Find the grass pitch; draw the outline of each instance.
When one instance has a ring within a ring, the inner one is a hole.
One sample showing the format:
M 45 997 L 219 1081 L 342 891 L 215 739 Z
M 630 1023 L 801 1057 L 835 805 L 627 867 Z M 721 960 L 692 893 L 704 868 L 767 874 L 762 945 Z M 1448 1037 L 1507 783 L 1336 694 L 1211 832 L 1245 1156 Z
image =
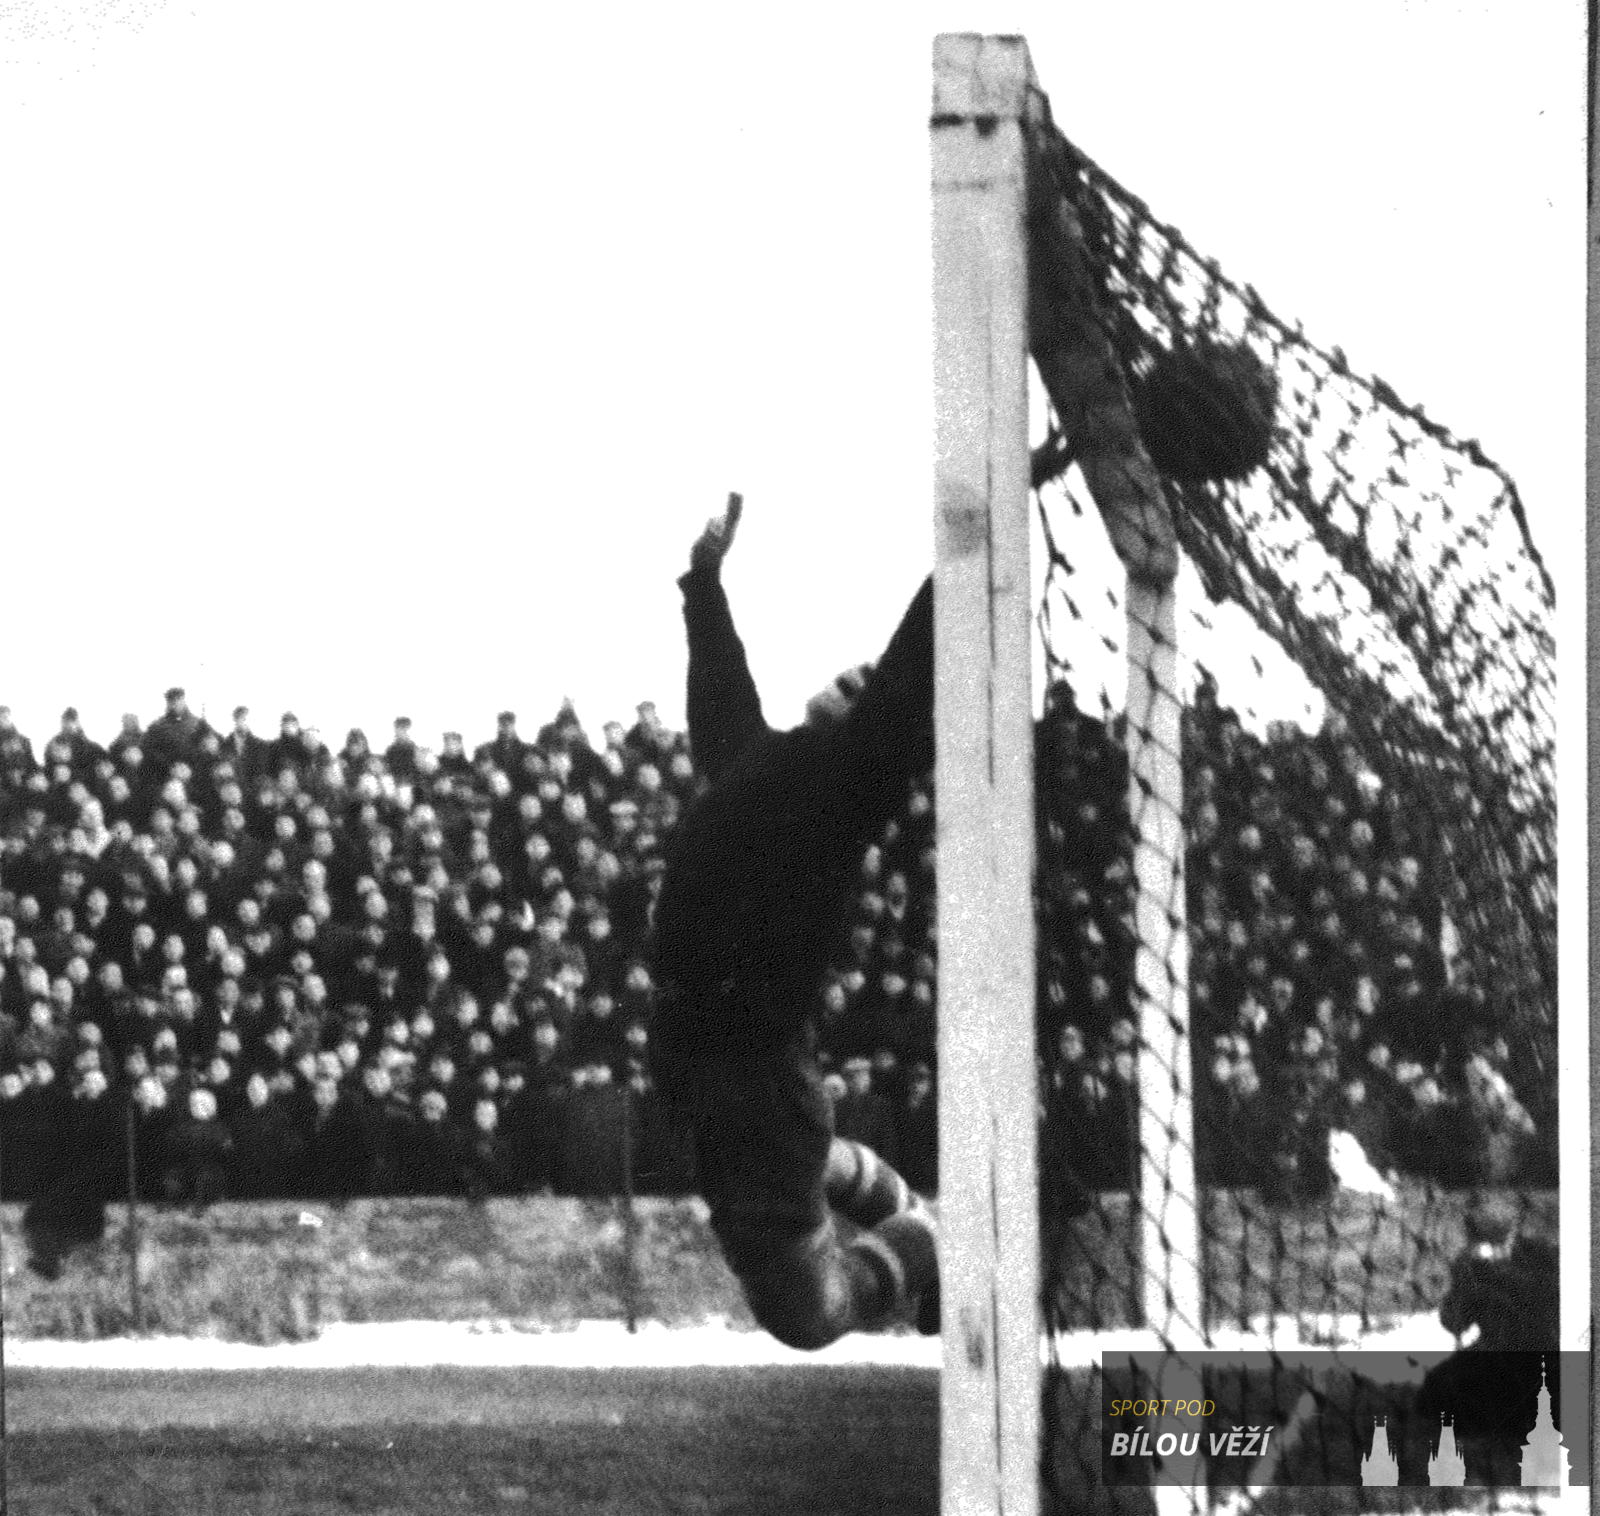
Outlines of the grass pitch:
M 327 1516 L 363 1513 L 408 1516 L 454 1511 L 581 1513 L 813 1513 L 840 1516 L 937 1512 L 938 1374 L 927 1370 L 808 1366 L 797 1368 L 632 1370 L 470 1369 L 175 1373 L 14 1372 L 9 1383 L 11 1509 L 33 1516 L 166 1516 Z

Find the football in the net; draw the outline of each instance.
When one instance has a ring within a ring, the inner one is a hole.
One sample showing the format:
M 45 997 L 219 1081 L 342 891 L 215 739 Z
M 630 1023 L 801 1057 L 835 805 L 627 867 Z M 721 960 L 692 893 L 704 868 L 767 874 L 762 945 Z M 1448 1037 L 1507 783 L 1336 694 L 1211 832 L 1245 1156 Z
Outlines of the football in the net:
M 1278 390 L 1276 377 L 1246 344 L 1203 340 L 1162 351 L 1146 374 L 1134 384 L 1134 410 L 1143 443 L 1154 465 L 1172 479 L 1186 483 L 1241 481 L 1267 461 L 1273 436 Z

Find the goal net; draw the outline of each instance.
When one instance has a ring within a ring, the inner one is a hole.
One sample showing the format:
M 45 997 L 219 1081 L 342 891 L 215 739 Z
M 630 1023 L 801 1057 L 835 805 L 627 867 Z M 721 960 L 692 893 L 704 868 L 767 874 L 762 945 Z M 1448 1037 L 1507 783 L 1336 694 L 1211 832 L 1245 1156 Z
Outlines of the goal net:
M 945 1273 L 945 1509 L 1149 1509 L 1172 1499 L 1299 1510 L 1311 1484 L 1352 1500 L 1381 1423 L 1406 1484 L 1425 1484 L 1441 1438 L 1427 1370 L 1473 1330 L 1494 1345 L 1555 1350 L 1557 1207 L 1554 593 L 1511 478 L 1483 451 L 1269 310 L 1061 135 L 1018 40 L 946 36 L 936 45 L 933 129 L 937 422 L 939 1090 Z M 1116 1428 L 1206 1433 L 1182 1489 L 1159 1489 L 1160 1460 L 1106 1459 L 1106 1403 L 1194 1395 L 1212 1403 L 1203 1423 L 1126 1416 Z M 1516 1468 L 1462 1425 L 1471 1482 L 1517 1486 Z M 1249 1366 L 1226 1371 L 1205 1350 L 1250 1350 Z M 1266 1445 L 1226 1433 L 1272 1426 Z M 1482 1498 L 1523 1509 L 1516 1488 Z

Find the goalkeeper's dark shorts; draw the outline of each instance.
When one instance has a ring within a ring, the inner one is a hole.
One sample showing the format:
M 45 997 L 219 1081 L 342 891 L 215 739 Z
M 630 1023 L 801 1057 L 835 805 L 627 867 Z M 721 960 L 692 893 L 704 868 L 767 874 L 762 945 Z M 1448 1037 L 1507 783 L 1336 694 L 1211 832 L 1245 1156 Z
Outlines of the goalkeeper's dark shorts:
M 773 1052 L 709 1060 L 695 1073 L 690 1111 L 701 1191 L 711 1211 L 711 1223 L 732 1269 L 742 1278 L 762 1274 L 775 1258 L 814 1236 L 829 1222 L 823 1182 L 833 1133 L 832 1108 L 812 1054 L 798 1042 Z

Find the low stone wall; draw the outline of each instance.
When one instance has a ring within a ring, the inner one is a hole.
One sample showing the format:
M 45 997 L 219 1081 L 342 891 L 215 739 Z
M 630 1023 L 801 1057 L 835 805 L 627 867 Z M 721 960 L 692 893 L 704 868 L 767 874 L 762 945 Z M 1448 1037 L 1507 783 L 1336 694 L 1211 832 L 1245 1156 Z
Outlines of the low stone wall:
M 316 1203 L 222 1203 L 199 1215 L 180 1208 L 140 1207 L 131 1257 L 125 1207 L 111 1206 L 104 1239 L 69 1253 L 59 1279 L 44 1280 L 28 1268 L 18 1206 L 0 1207 L 7 1333 L 16 1338 L 100 1338 L 142 1332 L 268 1342 L 306 1338 L 333 1321 L 502 1321 L 553 1326 L 629 1316 L 687 1326 L 720 1317 L 741 1325 L 750 1324 L 738 1288 L 721 1259 L 699 1200 L 640 1199 L 630 1218 L 621 1202 L 530 1197 L 473 1203 L 443 1199 L 361 1200 L 338 1206 Z

